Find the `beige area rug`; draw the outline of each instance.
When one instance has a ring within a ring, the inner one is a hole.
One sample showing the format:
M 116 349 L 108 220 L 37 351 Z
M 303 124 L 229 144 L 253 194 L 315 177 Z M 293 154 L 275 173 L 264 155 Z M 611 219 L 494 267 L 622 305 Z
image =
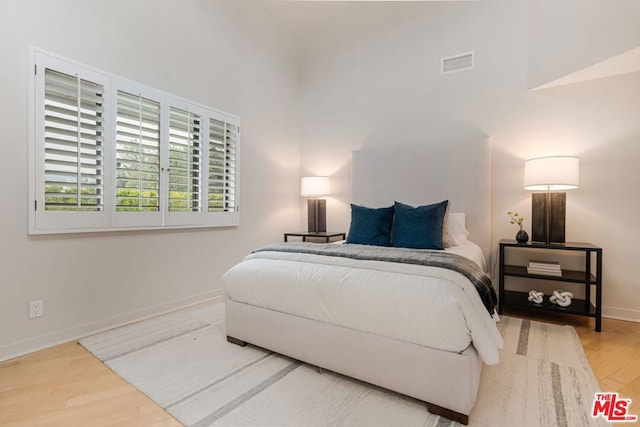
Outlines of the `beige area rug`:
M 230 425 L 349 426 L 448 426 L 456 423 L 429 413 L 420 401 L 328 371 L 321 371 L 314 367 L 253 346 L 240 347 L 226 342 L 224 327 L 224 303 L 215 303 L 188 309 L 85 338 L 79 342 L 118 374 L 188 426 Z M 503 317 L 499 325 L 506 342 L 499 365 L 483 367 L 478 400 L 468 419 L 471 426 L 585 426 L 606 424 L 590 416 L 593 397 L 599 387 L 586 359 L 575 330 L 571 327 Z

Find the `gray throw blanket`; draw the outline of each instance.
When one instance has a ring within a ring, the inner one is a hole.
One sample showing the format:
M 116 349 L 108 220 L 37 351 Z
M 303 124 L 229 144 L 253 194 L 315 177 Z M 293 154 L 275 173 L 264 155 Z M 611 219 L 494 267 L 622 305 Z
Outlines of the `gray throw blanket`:
M 497 299 L 496 294 L 490 279 L 475 262 L 462 256 L 441 251 L 424 250 L 389 247 L 371 246 L 352 244 L 326 244 L 293 242 L 273 244 L 256 250 L 254 252 L 270 251 L 302 253 L 355 259 L 360 260 L 369 260 L 439 267 L 455 271 L 465 276 L 475 287 L 489 313 L 493 315 Z

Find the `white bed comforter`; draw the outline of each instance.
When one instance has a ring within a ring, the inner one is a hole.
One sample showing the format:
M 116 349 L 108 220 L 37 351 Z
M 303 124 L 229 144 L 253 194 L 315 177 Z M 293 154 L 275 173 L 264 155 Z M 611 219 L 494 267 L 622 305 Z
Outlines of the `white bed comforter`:
M 235 301 L 331 324 L 452 352 L 461 352 L 472 343 L 486 364 L 495 364 L 499 361 L 498 350 L 504 342 L 496 327 L 494 319 L 489 315 L 473 285 L 462 274 L 441 268 L 379 261 L 365 261 L 311 254 L 268 251 L 253 253 L 229 270 L 222 278 L 226 298 Z

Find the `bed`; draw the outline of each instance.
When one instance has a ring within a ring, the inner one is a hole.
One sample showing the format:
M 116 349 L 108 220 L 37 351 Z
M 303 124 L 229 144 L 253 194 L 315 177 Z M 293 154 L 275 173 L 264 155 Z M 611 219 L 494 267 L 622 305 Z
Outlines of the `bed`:
M 397 197 L 415 204 L 447 197 L 450 209 L 464 209 L 466 213 L 448 213 L 443 242 L 451 237 L 452 241 L 445 250 L 386 247 L 357 244 L 330 244 L 296 243 L 270 245 L 253 252 L 223 276 L 226 311 L 226 330 L 228 341 L 240 345 L 252 344 L 425 401 L 429 411 L 465 424 L 476 400 L 482 365 L 497 363 L 502 340 L 495 325 L 488 279 L 483 273 L 488 249 L 489 194 L 488 139 L 451 144 L 403 147 L 400 157 L 394 147 L 395 166 L 389 164 L 389 149 L 370 149 L 354 152 L 352 160 L 352 199 L 357 206 L 386 206 Z M 448 179 L 446 156 L 455 155 L 456 181 Z M 432 193 L 425 192 L 425 182 L 435 183 Z M 397 205 L 393 225 L 397 225 Z

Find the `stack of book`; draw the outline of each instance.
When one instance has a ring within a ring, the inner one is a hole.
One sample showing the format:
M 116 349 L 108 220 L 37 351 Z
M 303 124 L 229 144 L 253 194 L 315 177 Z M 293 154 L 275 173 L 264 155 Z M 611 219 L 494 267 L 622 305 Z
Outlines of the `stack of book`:
M 553 276 L 562 276 L 562 271 L 559 262 L 547 261 L 530 261 L 527 267 L 527 272 L 530 274 L 544 275 Z

